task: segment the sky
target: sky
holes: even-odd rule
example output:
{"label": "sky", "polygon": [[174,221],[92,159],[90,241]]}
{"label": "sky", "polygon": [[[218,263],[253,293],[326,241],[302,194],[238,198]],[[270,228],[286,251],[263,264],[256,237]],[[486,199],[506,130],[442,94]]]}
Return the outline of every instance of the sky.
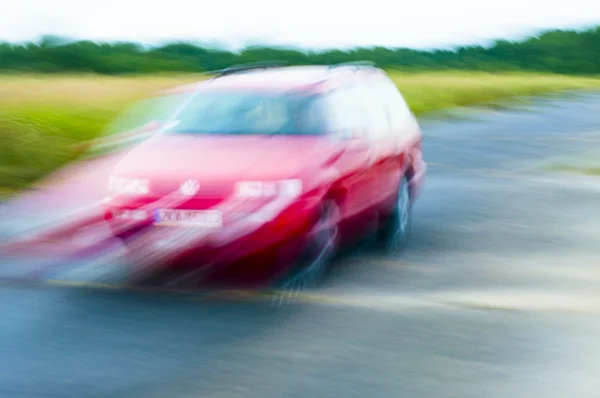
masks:
{"label": "sky", "polygon": [[505,0],[493,2],[482,0],[251,0],[1,0],[0,5],[0,40],[13,42],[38,39],[41,35],[49,34],[81,39],[108,41],[135,41],[150,44],[178,40],[205,42],[217,42],[235,49],[250,44],[267,44],[319,48],[381,45],[394,47],[437,48],[468,44],[485,43],[494,38],[520,38],[548,28],[578,28],[600,23],[600,0]]}

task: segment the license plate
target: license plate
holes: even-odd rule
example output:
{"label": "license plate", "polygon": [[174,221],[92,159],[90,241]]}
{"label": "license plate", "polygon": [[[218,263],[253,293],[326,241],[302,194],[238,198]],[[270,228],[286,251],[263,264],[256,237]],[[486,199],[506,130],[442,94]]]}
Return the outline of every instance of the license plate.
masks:
{"label": "license plate", "polygon": [[222,226],[222,216],[221,212],[214,210],[183,210],[159,209],[155,213],[155,223],[162,225],[190,225],[194,226],[216,228]]}

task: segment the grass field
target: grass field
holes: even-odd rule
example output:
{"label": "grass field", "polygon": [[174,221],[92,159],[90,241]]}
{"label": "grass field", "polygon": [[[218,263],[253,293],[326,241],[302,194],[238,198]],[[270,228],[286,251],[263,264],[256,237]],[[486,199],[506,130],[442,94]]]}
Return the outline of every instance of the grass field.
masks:
{"label": "grass field", "polygon": [[564,156],[553,159],[546,164],[544,168],[548,170],[557,172],[578,174],[600,176],[600,156],[594,146],[590,145],[589,152],[578,153],[577,155]]}
{"label": "grass field", "polygon": [[[197,75],[117,77],[83,75],[79,76],[45,75],[0,75],[0,196],[25,187],[51,171],[72,160],[78,155],[75,149],[77,144],[94,138],[106,131],[106,125],[131,104],[162,89],[207,77]],[[428,112],[460,106],[466,106],[514,97],[544,94],[566,90],[600,89],[600,79],[550,75],[522,74],[491,74],[480,72],[400,73],[391,71],[391,76],[400,88],[415,113],[419,115]]]}

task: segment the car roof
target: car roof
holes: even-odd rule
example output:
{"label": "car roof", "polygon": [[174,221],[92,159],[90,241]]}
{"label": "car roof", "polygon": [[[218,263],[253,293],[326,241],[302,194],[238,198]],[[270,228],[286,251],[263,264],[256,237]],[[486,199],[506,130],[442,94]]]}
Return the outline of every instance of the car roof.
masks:
{"label": "car roof", "polygon": [[256,91],[301,91],[320,92],[330,87],[342,84],[362,78],[366,75],[380,74],[384,72],[377,68],[359,68],[349,65],[332,68],[328,66],[297,66],[273,67],[262,69],[254,69],[230,74],[169,89],[165,93],[172,93],[201,90],[226,90],[230,89]]}

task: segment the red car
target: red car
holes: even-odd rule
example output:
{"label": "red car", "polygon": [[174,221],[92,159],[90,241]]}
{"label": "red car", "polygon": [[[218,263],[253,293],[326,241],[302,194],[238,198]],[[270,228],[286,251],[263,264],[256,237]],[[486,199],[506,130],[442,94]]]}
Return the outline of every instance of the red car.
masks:
{"label": "red car", "polygon": [[412,205],[422,187],[426,168],[421,151],[421,132],[417,121],[395,85],[382,70],[368,63],[325,66],[283,66],[274,64],[250,65],[226,69],[212,79],[170,90],[166,95],[179,105],[164,121],[156,133],[130,149],[115,167],[110,178],[106,216],[116,236],[121,237],[138,263],[193,267],[217,271],[228,270],[251,281],[266,275],[306,284],[318,281],[324,274],[332,257],[340,246],[376,228],[378,241],[391,251],[401,248],[409,235]]}

